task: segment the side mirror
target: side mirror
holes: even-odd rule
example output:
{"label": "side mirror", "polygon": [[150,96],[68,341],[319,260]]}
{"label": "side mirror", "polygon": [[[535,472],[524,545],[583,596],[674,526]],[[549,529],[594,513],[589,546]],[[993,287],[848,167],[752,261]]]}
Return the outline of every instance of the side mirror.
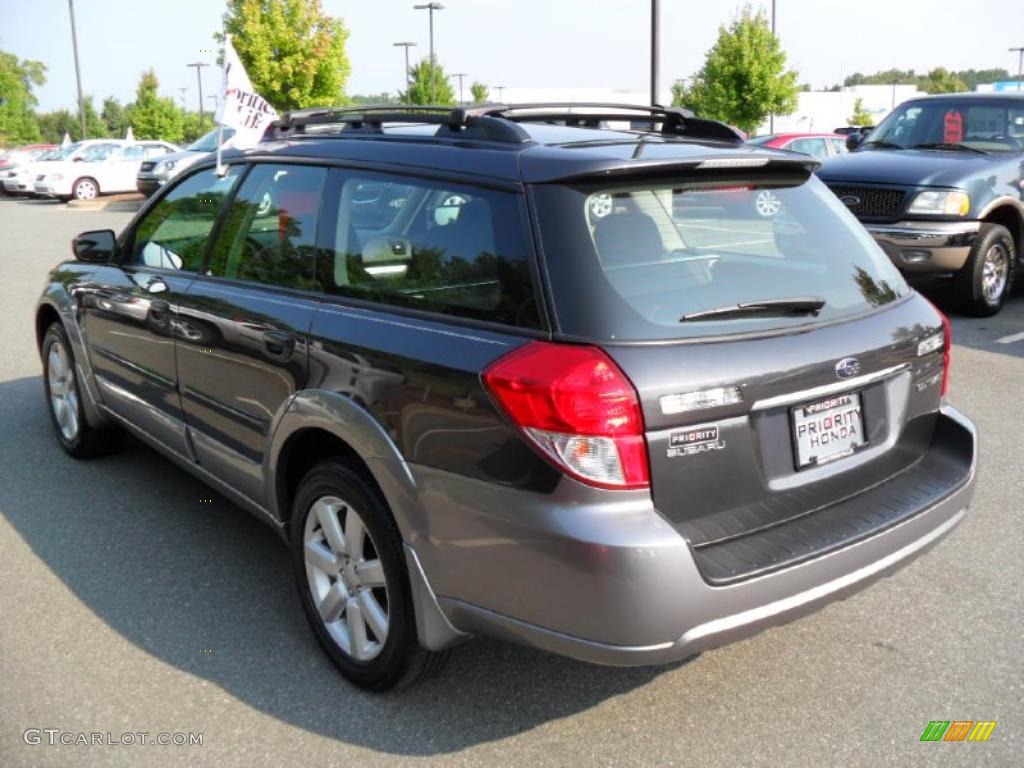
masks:
{"label": "side mirror", "polygon": [[73,162],[81,162],[83,161],[83,157],[79,156],[73,158]]}
{"label": "side mirror", "polygon": [[860,131],[862,137],[866,137],[874,130],[874,126],[861,126]]}
{"label": "side mirror", "polygon": [[862,143],[864,136],[859,132],[855,132],[847,135],[846,142],[846,147],[848,151],[853,151]]}
{"label": "side mirror", "polygon": [[116,236],[112,230],[97,230],[82,233],[72,240],[72,248],[75,258],[82,262],[93,263],[105,263],[110,261],[114,255]]}

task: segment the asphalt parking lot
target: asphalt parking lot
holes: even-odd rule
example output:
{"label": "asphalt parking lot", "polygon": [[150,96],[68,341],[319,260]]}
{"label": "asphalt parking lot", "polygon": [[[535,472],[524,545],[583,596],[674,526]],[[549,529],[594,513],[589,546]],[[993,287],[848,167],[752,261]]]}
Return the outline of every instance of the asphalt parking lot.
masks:
{"label": "asphalt parking lot", "polygon": [[[974,506],[966,521],[938,547],[896,575],[818,614],[677,666],[648,669],[601,668],[491,641],[475,641],[458,648],[440,677],[386,697],[362,693],[345,682],[321,654],[300,612],[285,551],[269,529],[148,449],[132,442],[120,455],[79,463],[63,455],[49,431],[31,315],[47,269],[68,255],[70,237],[85,229],[123,227],[130,213],[71,210],[57,203],[0,199],[0,766],[467,765],[747,766],[1020,765],[1024,746],[1024,483],[1022,479],[1024,338],[1024,295],[1020,289],[1001,316],[981,320],[954,316],[952,401],[975,420],[981,432],[981,468]],[[22,736],[30,728],[92,733],[203,733],[203,745],[29,745]],[[932,719],[998,721],[987,743],[921,743],[922,731]],[[948,309],[944,286],[931,285],[926,293]]]}

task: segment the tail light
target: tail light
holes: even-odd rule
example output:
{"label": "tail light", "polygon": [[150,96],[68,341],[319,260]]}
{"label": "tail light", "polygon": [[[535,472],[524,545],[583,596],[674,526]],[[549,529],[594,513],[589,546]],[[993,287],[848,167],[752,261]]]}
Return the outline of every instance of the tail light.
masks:
{"label": "tail light", "polygon": [[649,488],[649,472],[641,408],[633,385],[613,361],[597,347],[534,341],[500,358],[489,366],[482,375],[485,386],[510,419],[559,470],[589,485],[611,489]]}
{"label": "tail light", "polygon": [[948,317],[938,309],[943,325],[944,345],[942,385],[941,383],[940,397],[945,398],[949,389],[951,357],[951,325]]}

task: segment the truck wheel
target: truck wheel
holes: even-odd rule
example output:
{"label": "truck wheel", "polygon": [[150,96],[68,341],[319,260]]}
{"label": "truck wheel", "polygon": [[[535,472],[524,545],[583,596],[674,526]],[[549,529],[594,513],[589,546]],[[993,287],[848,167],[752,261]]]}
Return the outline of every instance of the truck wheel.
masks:
{"label": "truck wheel", "polygon": [[71,346],[64,330],[60,323],[55,322],[48,328],[43,340],[42,353],[44,369],[44,385],[49,414],[58,440],[64,450],[73,457],[84,458],[102,455],[115,451],[121,444],[123,433],[119,428],[99,429],[91,426],[86,419],[81,400],[80,387]]}
{"label": "truck wheel", "polygon": [[954,276],[955,292],[963,310],[969,314],[981,317],[994,315],[1000,310],[1013,285],[1016,255],[1012,236],[1006,228],[998,224],[984,223],[981,227],[963,267]]}
{"label": "truck wheel", "polygon": [[378,692],[405,685],[440,669],[449,652],[429,652],[419,647],[413,605],[400,534],[388,507],[373,484],[339,458],[321,463],[312,468],[302,481],[295,496],[291,520],[291,549],[302,605],[316,637],[331,660],[347,679],[362,688]]}

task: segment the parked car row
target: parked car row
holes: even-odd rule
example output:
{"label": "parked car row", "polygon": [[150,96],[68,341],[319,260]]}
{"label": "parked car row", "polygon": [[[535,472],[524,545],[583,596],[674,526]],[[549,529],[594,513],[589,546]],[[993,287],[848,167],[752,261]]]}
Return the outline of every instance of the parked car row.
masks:
{"label": "parked car row", "polygon": [[[979,317],[998,313],[1011,293],[1024,250],[1024,94],[963,93],[924,97],[902,103],[877,128],[855,130],[847,135],[816,136],[814,146],[806,133],[760,137],[748,143],[811,154],[823,162],[817,173],[839,200],[866,228],[897,268],[907,275],[949,275],[962,310]],[[759,214],[773,217],[784,209],[777,195],[767,188],[755,198]],[[836,140],[844,142],[846,151],[838,148]]]}

